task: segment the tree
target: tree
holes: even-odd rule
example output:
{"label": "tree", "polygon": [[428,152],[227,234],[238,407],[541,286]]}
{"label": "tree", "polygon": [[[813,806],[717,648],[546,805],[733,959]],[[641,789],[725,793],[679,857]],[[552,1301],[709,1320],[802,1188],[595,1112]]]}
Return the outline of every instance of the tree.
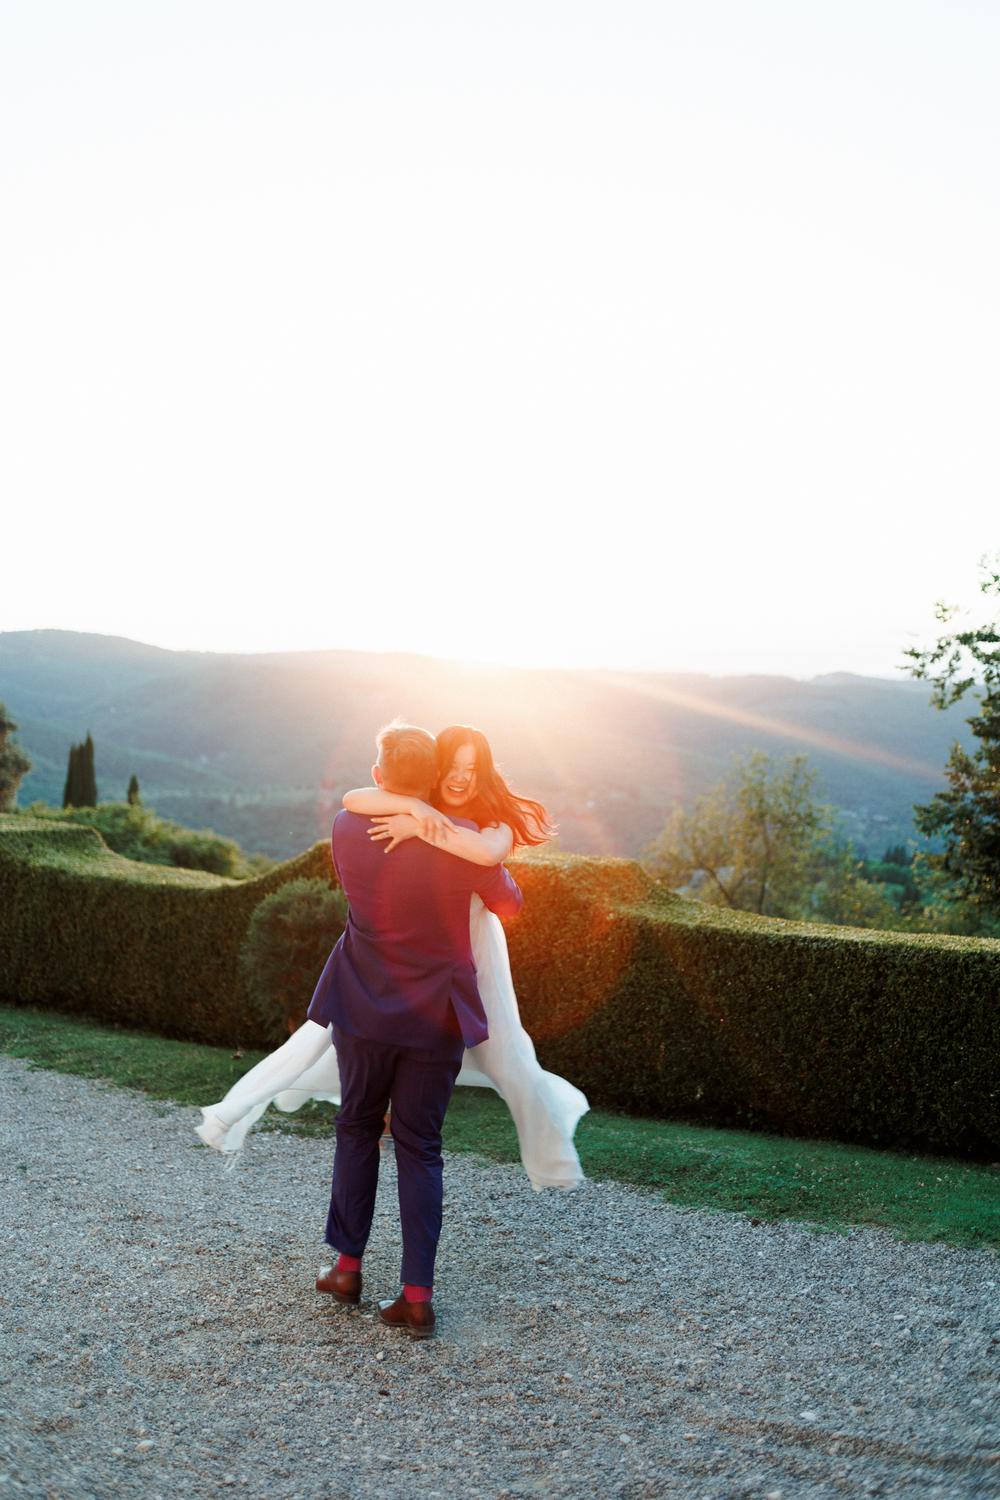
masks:
{"label": "tree", "polygon": [[63,807],[93,807],[97,805],[97,790],[94,763],[94,744],[89,730],[86,739],[82,744],[71,746],[69,753],[66,781],[64,786]]}
{"label": "tree", "polygon": [[8,715],[5,705],[0,701],[0,812],[10,810],[15,806],[18,788],[22,779],[32,767],[32,762],[21,746],[14,742],[13,738],[18,726]]}
{"label": "tree", "polygon": [[913,855],[912,850],[907,850],[906,845],[899,844],[892,846],[888,846],[883,854],[881,863],[897,865],[901,867],[907,867],[912,863]]}
{"label": "tree", "polygon": [[127,791],[127,803],[130,805],[139,805],[141,801],[139,784],[137,776],[133,773],[130,778]]}
{"label": "tree", "polygon": [[89,729],[83,747],[81,778],[82,801],[77,805],[84,806],[96,806],[98,800],[94,758],[94,745]]}
{"label": "tree", "polygon": [[901,907],[903,918],[898,925],[905,930],[998,938],[1000,934],[1000,917],[968,900],[953,879],[946,871],[932,863],[935,857],[929,850],[918,850],[914,856],[912,869],[916,890],[916,899]]}
{"label": "tree", "polygon": [[71,745],[68,756],[68,763],[62,803],[64,808],[77,806],[80,787],[79,764],[79,746]]}
{"label": "tree", "polygon": [[[960,700],[969,689],[982,690],[977,713],[966,720],[979,744],[971,755],[956,740],[944,771],[948,786],[928,803],[914,806],[916,826],[927,837],[939,836],[944,842],[943,851],[925,855],[926,868],[940,876],[950,904],[966,902],[983,917],[1000,918],[1000,620],[977,627],[946,632],[929,648],[906,648],[904,654],[914,663],[905,667],[914,677],[933,682],[932,704],[942,710]],[[986,555],[980,557],[981,593],[1000,595],[1000,554],[993,564]],[[959,608],[938,600],[934,615],[942,625],[948,625]]]}
{"label": "tree", "polygon": [[901,844],[887,847],[880,860],[868,858],[863,861],[863,872],[865,880],[881,887],[885,895],[889,897],[900,916],[910,917],[916,912],[923,899],[921,890],[916,877],[915,855],[916,841],[912,840],[911,847]]}
{"label": "tree", "polygon": [[698,799],[693,810],[675,809],[659,839],[647,850],[646,863],[652,874],[673,888],[696,883],[698,899],[766,915],[860,925],[889,925],[896,910],[882,891],[863,878],[862,865],[849,842],[835,835],[836,809],[814,799],[815,771],[808,768],[805,755],[794,755],[777,767],[765,752],[754,751],[744,761],[735,763],[726,781]]}
{"label": "tree", "polygon": [[880,928],[899,926],[899,909],[882,885],[866,877],[864,860],[859,858],[850,841],[835,839],[832,843],[817,848],[809,901],[810,914],[817,920],[834,924]]}
{"label": "tree", "polygon": [[726,780],[698,799],[692,812],[675,807],[663,832],[647,852],[647,863],[653,874],[673,888],[701,877],[700,897],[711,902],[770,915],[785,915],[799,897],[818,837],[829,831],[830,820],[813,799],[812,788],[816,773],[807,769],[805,756],[792,756],[783,769],[775,769],[766,753],[754,750],[745,761],[735,764]]}

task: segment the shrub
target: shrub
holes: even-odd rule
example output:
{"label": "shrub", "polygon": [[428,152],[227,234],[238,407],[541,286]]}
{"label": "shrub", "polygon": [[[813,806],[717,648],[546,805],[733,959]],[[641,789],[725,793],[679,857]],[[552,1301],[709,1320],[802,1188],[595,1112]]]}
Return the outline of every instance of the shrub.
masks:
{"label": "shrub", "polygon": [[[995,1159],[1000,1151],[1000,942],[985,938],[868,930],[759,916],[691,901],[658,889],[633,862],[563,856],[514,861],[513,870],[525,894],[525,911],[509,928],[511,962],[521,1013],[544,1065],[565,1074],[601,1106],[882,1145],[963,1152]],[[336,886],[327,842],[247,882],[127,861],[109,851],[93,828],[0,815],[0,999],[54,1005],[180,1037],[226,1045],[271,1043],[252,1005],[238,957],[255,909],[271,893],[302,878]]]}
{"label": "shrub", "polygon": [[211,830],[193,830],[161,818],[139,802],[105,802],[93,807],[71,807],[56,809],[42,803],[33,803],[26,811],[26,816],[83,824],[96,828],[110,849],[133,861],[200,870],[242,879],[259,869],[261,856],[246,856],[238,843]]}
{"label": "shrub", "polygon": [[160,1034],[229,1046],[252,1045],[264,1041],[254,1029],[238,955],[254,908],[267,894],[304,875],[335,884],[328,844],[323,844],[253,880],[239,881],[204,872],[131,861],[109,850],[96,829],[75,822],[32,819],[22,815],[0,816],[0,997],[10,1001],[52,1005],[119,1023],[152,1029]]}
{"label": "shrub", "polygon": [[250,1004],[249,1017],[254,1030],[269,1043],[281,1042],[304,1021],[313,990],[331,950],[345,927],[348,905],[342,891],[317,878],[299,878],[284,885],[265,898],[254,908],[239,956]]}
{"label": "shrub", "polygon": [[995,1159],[1000,1141],[1000,942],[987,939],[855,929],[733,912],[652,889],[639,901],[617,901],[593,911],[589,925],[570,906],[571,932],[559,936],[564,893],[534,887],[525,906],[548,907],[550,915],[540,927],[528,919],[510,928],[511,961],[524,1024],[538,1039],[542,1065],[564,1074],[588,1092],[591,1102],[643,1113],[879,1145],[950,1151]]}

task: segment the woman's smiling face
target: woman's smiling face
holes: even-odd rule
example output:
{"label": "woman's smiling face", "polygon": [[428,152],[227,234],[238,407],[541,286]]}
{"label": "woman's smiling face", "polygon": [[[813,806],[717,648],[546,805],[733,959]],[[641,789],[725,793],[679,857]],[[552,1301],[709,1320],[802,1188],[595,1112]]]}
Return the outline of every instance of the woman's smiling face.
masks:
{"label": "woman's smiling face", "polygon": [[456,750],[450,766],[441,779],[438,790],[441,802],[450,808],[464,806],[476,796],[476,754],[473,744],[464,744]]}

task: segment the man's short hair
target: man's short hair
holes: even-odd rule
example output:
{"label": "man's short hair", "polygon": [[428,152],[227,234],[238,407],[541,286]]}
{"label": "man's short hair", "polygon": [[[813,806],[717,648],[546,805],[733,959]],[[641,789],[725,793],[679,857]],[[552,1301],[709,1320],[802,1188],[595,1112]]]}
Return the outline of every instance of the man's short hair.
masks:
{"label": "man's short hair", "polygon": [[377,760],[385,781],[391,789],[409,795],[426,796],[436,780],[437,770],[437,750],[435,738],[428,730],[395,719],[380,730],[376,738]]}

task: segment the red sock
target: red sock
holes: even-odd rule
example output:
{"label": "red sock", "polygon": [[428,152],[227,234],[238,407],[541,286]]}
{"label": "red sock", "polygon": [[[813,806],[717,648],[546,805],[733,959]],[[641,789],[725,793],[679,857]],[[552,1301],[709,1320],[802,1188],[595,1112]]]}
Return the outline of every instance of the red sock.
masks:
{"label": "red sock", "polygon": [[361,1257],[355,1257],[342,1252],[338,1254],[336,1270],[341,1271],[361,1271],[362,1263]]}
{"label": "red sock", "polygon": [[432,1299],[433,1287],[403,1283],[403,1294],[406,1301],[411,1302],[430,1302]]}

